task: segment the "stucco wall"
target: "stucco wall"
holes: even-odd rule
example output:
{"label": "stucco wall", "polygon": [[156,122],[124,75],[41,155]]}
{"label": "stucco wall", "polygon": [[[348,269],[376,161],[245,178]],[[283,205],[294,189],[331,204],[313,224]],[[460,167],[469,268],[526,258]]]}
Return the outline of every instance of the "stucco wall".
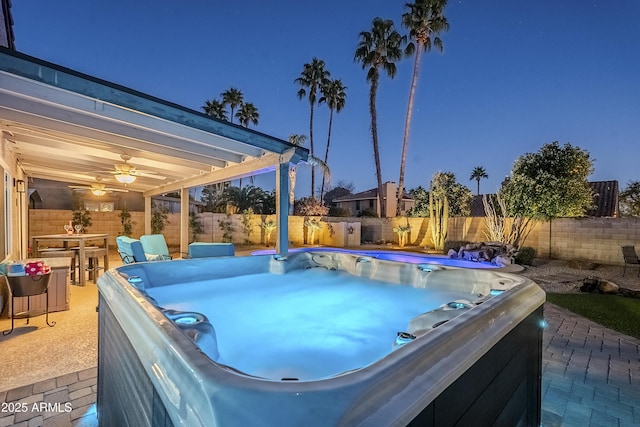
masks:
{"label": "stucco wall", "polygon": [[[539,256],[563,259],[582,259],[609,264],[623,264],[620,245],[637,245],[640,251],[640,218],[589,218],[585,219],[561,219],[536,224],[524,244],[534,247]],[[426,247],[432,246],[429,218],[387,218],[325,218],[325,223],[314,244],[336,244],[338,222],[362,225],[359,231],[361,241],[378,243],[383,242],[397,243],[398,237],[393,228],[408,221],[412,227],[408,245]],[[248,237],[243,232],[241,215],[203,213],[198,216],[205,232],[196,236],[197,241],[219,242],[223,240],[223,231],[218,221],[232,221],[234,243],[264,244],[264,232],[260,226],[263,220],[275,220],[275,215],[267,216],[255,215],[251,216],[252,232]],[[29,237],[40,234],[54,234],[63,232],[63,227],[72,217],[72,210],[29,210]],[[486,241],[484,218],[450,218],[447,240]],[[120,210],[110,213],[92,212],[91,216],[93,224],[88,231],[106,233],[111,236],[111,243],[115,246],[115,237],[123,231],[119,216]],[[304,217],[290,216],[289,221],[289,241],[296,245],[308,244],[308,231],[304,225]],[[169,214],[164,233],[169,246],[179,247],[179,214]],[[131,211],[133,227],[132,237],[138,237],[144,233],[144,213]],[[275,231],[272,236],[271,245],[275,242]],[[332,230],[325,224],[332,223]]]}

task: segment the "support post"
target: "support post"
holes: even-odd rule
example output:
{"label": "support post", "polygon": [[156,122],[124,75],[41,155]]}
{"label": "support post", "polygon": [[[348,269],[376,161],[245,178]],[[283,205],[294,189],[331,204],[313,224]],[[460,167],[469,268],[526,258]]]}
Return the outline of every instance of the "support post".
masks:
{"label": "support post", "polygon": [[180,194],[181,205],[180,212],[180,252],[184,257],[188,253],[189,235],[189,188],[182,188]]}
{"label": "support post", "polygon": [[288,252],[288,218],[289,204],[288,200],[289,194],[289,162],[279,164],[276,170],[276,218],[277,226],[276,249],[276,253],[283,256],[286,256]]}

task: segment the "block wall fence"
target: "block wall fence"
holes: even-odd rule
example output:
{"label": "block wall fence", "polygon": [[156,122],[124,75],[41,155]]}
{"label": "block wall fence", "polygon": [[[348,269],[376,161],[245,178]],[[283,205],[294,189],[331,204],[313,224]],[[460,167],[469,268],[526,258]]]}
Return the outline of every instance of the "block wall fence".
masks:
{"label": "block wall fence", "polygon": [[[623,264],[620,245],[635,245],[640,249],[640,218],[585,218],[581,219],[557,219],[536,224],[523,244],[535,248],[539,257],[549,257],[557,259],[580,259],[606,264]],[[360,223],[361,240],[366,243],[393,244],[398,242],[398,237],[393,228],[408,221],[411,227],[408,246],[419,246],[427,249],[432,246],[429,218],[347,218],[329,217],[323,219],[323,228],[317,234],[315,244],[331,245],[333,233],[328,224],[341,222]],[[190,236],[190,241],[223,242],[223,231],[218,221],[231,221],[233,243],[260,245],[265,243],[265,232],[259,225],[264,221],[275,220],[275,215],[251,215],[251,232],[248,236],[243,232],[242,215],[229,215],[206,212],[197,215],[204,231],[196,236]],[[63,233],[63,225],[68,223],[74,213],[70,210],[47,210],[29,209],[29,236]],[[447,240],[454,240],[478,242],[488,240],[485,234],[486,226],[482,217],[460,217],[449,219]],[[92,224],[86,231],[111,235],[110,243],[115,247],[115,239],[123,230],[118,211],[110,212],[91,212]],[[304,217],[289,216],[289,242],[294,245],[308,245],[309,234],[304,224]],[[179,214],[169,214],[163,233],[170,247],[179,247]],[[133,230],[132,237],[138,237],[144,233],[144,212],[130,212]],[[272,233],[271,242],[273,247],[276,233]]]}

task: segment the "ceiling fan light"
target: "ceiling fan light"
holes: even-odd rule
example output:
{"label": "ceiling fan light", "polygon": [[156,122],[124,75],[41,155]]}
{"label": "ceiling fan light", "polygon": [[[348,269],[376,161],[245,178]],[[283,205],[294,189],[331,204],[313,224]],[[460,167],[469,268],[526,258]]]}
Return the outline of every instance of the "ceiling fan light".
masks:
{"label": "ceiling fan light", "polygon": [[91,192],[96,196],[102,196],[106,194],[106,191],[101,189],[99,189],[95,188],[97,189],[92,189]]}
{"label": "ceiling fan light", "polygon": [[132,183],[136,180],[136,176],[128,174],[115,174],[115,179],[119,182],[124,184],[128,184]]}

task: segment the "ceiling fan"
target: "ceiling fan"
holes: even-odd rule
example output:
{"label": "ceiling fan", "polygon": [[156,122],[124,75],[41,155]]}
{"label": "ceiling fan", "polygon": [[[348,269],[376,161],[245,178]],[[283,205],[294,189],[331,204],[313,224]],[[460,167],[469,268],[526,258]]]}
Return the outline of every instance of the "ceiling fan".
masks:
{"label": "ceiling fan", "polygon": [[121,154],[122,163],[114,165],[115,170],[110,172],[119,183],[129,184],[135,181],[137,177],[144,177],[162,180],[166,179],[166,177],[158,175],[151,171],[145,171],[137,170],[136,167],[128,163],[131,158],[131,156],[127,154]]}
{"label": "ceiling fan", "polygon": [[107,187],[102,181],[101,177],[98,176],[95,178],[97,182],[92,184],[83,186],[79,185],[69,185],[69,188],[80,191],[87,190],[91,191],[95,196],[101,196],[109,192],[127,192],[130,190],[115,188]]}

